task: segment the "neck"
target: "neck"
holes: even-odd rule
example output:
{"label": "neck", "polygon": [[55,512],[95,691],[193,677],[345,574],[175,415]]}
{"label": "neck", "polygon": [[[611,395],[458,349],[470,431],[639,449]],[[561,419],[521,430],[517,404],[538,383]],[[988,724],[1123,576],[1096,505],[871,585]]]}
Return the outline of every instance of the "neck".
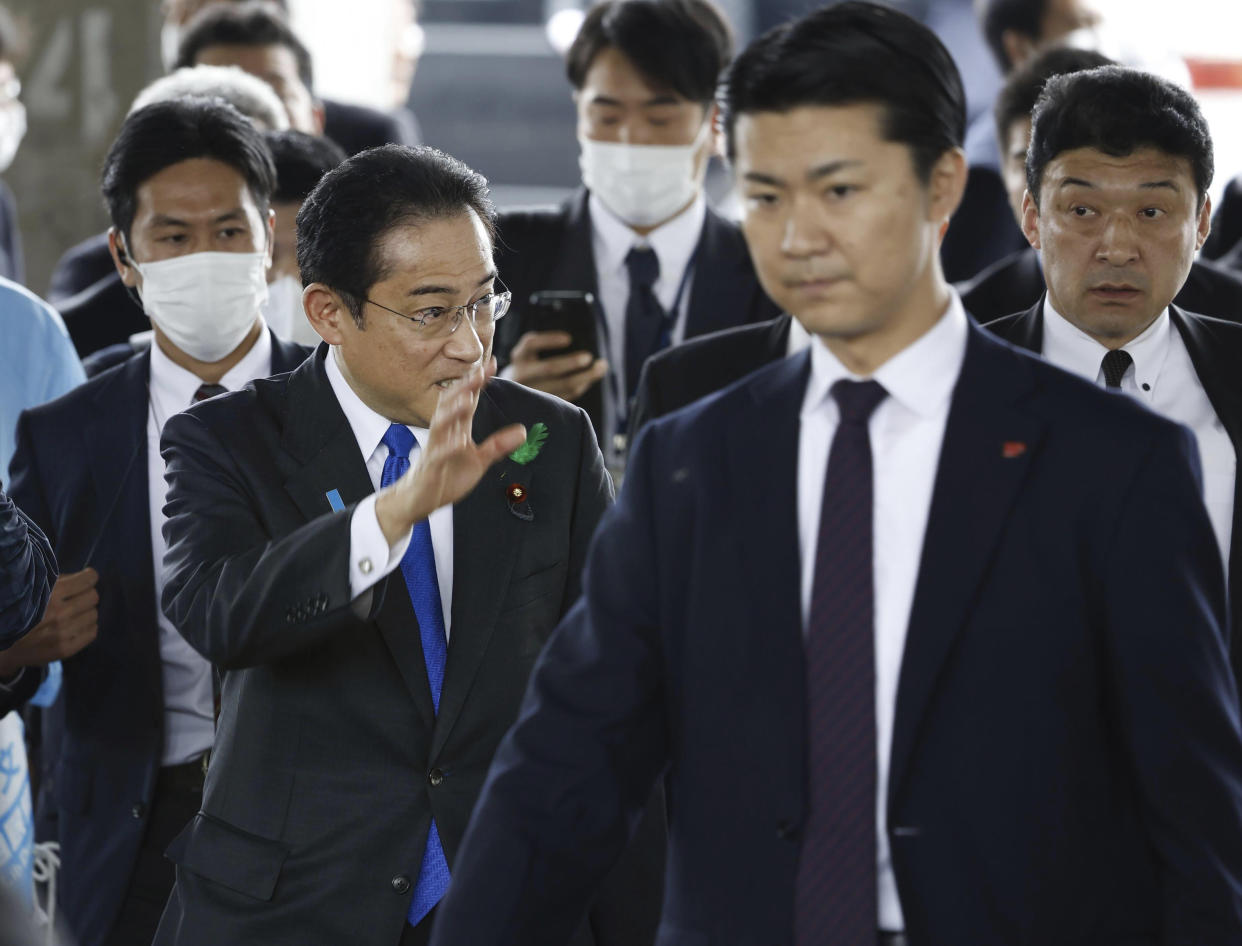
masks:
{"label": "neck", "polygon": [[257,342],[263,329],[261,321],[256,318],[254,324],[241,343],[225,358],[215,362],[203,362],[191,356],[173,344],[158,327],[153,326],[154,340],[164,354],[174,363],[192,373],[205,383],[218,384],[227,372],[237,365],[251,350]]}
{"label": "neck", "polygon": [[1047,303],[1062,317],[1105,348],[1111,350],[1117,350],[1128,344],[1148,330],[1167,306],[1162,308],[1133,326],[1128,324],[1119,327],[1117,332],[1103,333],[1093,329],[1086,322],[1067,315],[1067,309],[1061,306],[1050,290],[1047,297]]}
{"label": "neck", "polygon": [[627,223],[626,225],[637,235],[644,237],[680,216],[688,210],[698,198],[698,193],[696,192],[695,196],[688,202],[675,212],[666,218],[654,224],[647,226],[639,226]]}
{"label": "neck", "polygon": [[907,297],[898,310],[890,314],[880,329],[851,336],[821,334],[820,338],[832,354],[853,374],[865,377],[871,376],[886,362],[922,337],[938,322],[948,309],[951,299],[951,291],[936,265],[925,285],[923,279]]}

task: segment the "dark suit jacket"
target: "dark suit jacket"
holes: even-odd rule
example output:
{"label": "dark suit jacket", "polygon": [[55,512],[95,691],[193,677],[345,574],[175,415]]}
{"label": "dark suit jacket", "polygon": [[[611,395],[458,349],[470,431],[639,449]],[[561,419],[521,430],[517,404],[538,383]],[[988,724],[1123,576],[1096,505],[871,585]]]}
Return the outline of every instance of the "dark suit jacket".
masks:
{"label": "dark suit jacket", "polygon": [[324,110],[324,135],[340,145],[348,156],[367,149],[391,143],[414,146],[419,144],[417,125],[408,109],[403,109],[410,117],[391,114],[368,107],[323,99],[322,103]]}
{"label": "dark suit jacket", "polygon": [[[40,798],[38,815],[43,838],[55,823],[62,851],[57,893],[61,911],[81,946],[105,943],[129,882],[146,824],[163,746],[163,694],[151,551],[147,456],[148,389],[150,352],[137,355],[52,402],[24,412],[19,418],[11,495],[48,535],[66,573],[92,566],[99,572],[98,636],[94,642],[64,663],[61,697],[43,717],[43,760],[52,795]],[[272,337],[272,370],[277,373],[291,370],[306,357],[307,349]]]}
{"label": "dark suit jacket", "polygon": [[[1182,338],[1203,388],[1217,415],[1227,432],[1237,454],[1242,456],[1242,325],[1200,315],[1171,306],[1170,319]],[[1231,602],[1231,658],[1236,676],[1242,680],[1242,646],[1239,642],[1240,620],[1242,616],[1242,477],[1235,477],[1233,525],[1228,578]],[[1010,343],[1039,354],[1043,346],[1043,300],[1029,309],[986,324],[985,328]]]}
{"label": "dark suit jacket", "polygon": [[130,336],[149,329],[150,323],[141,306],[126,290],[109,254],[106,234],[98,234],[69,249],[58,262],[52,276],[49,298],[61,313],[78,354],[83,358],[108,346],[125,343]]}
{"label": "dark suit jacket", "polygon": [[[1037,251],[1029,246],[986,269],[973,280],[957,286],[965,307],[981,325],[1025,309],[1039,302],[1045,291],[1045,282]],[[1210,262],[1196,261],[1192,265],[1186,281],[1173,301],[1175,305],[1232,322],[1242,322],[1242,276]]]}
{"label": "dark suit jacket", "polygon": [[[513,293],[512,309],[498,325],[495,349],[501,366],[507,365],[512,348],[528,329],[523,316],[532,293],[545,289],[582,290],[598,295],[587,190],[581,188],[557,209],[513,212],[501,216],[496,244],[496,265],[502,281]],[[740,228],[708,209],[701,236],[687,311],[684,337],[688,339],[730,327],[770,319],[780,313],[759,284]],[[594,410],[591,417],[598,431],[602,422]]]}
{"label": "dark suit jacket", "polygon": [[697,338],[659,353],[648,360],[643,370],[629,423],[629,440],[631,444],[646,423],[728,386],[751,372],[786,355],[788,349],[791,317],[783,314],[766,322],[736,327]]}
{"label": "dark suit jacket", "polygon": [[1212,231],[1202,250],[1203,257],[1210,259],[1218,259],[1225,256],[1229,251],[1242,244],[1242,175],[1237,175],[1226,187],[1213,215],[1212,224]]}
{"label": "dark suit jacket", "polygon": [[970,279],[997,261],[1027,245],[1026,241],[1014,218],[1002,178],[995,169],[983,166],[971,166],[961,204],[953,215],[941,248],[941,262],[946,278],[955,282]]}
{"label": "dark suit jacket", "polygon": [[119,278],[108,248],[107,232],[94,235],[68,249],[56,263],[49,283],[48,301],[58,308],[71,297],[86,289],[105,277],[112,276]]}
{"label": "dark suit jacket", "polygon": [[[1225,598],[1219,556],[1197,487],[1195,447],[1186,430],[973,330],[948,415],[900,673],[887,802],[888,837],[909,940],[914,945],[1236,943],[1242,940],[1242,742],[1221,622]],[[659,946],[790,943],[800,833],[806,817],[805,692],[796,507],[799,422],[810,364],[807,354],[775,363],[713,397],[647,426],[632,455],[621,498],[600,526],[584,578],[584,595],[554,634],[536,667],[519,722],[499,748],[432,938],[435,946],[548,946],[562,941],[578,903],[625,840],[625,820],[661,774],[669,792],[669,860]]]}
{"label": "dark suit jacket", "polygon": [[[177,885],[155,941],[163,946],[232,943],[398,943],[433,815],[451,868],[496,745],[515,717],[530,669],[553,626],[579,593],[579,575],[589,539],[612,493],[587,417],[565,402],[495,379],[480,398],[473,431],[477,441],[510,422],[546,422],[550,433],[539,456],[526,467],[503,459],[454,510],[454,578],[448,660],[438,716],[434,715],[416,619],[399,570],[380,582],[358,616],[349,589],[350,520],[355,504],[373,491],[356,439],[328,383],[324,347],[293,374],[195,407],[169,421],[162,444],[169,471],[169,576],[163,608],[193,646],[226,671],[219,731],[201,813],[168,850],[177,867]],[[646,917],[649,943],[659,903],[633,888],[623,900],[633,919]],[[508,503],[507,486],[524,484],[531,499],[515,512]],[[336,488],[347,508],[333,514],[325,493]]]}

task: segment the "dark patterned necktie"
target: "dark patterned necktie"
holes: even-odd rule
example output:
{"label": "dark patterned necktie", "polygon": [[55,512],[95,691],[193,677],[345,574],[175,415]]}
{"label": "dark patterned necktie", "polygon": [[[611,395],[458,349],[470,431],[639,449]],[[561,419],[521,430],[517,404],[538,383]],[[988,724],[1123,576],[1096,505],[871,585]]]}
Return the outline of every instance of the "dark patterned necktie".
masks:
{"label": "dark patterned necktie", "polygon": [[1132,356],[1123,349],[1109,351],[1104,355],[1101,365],[1107,387],[1113,389],[1120,389],[1122,379],[1133,362]]}
{"label": "dark patterned necktie", "polygon": [[216,396],[220,394],[227,393],[228,389],[219,384],[203,383],[194,393],[192,403],[196,403]]}
{"label": "dark patterned necktie", "polygon": [[627,404],[635,396],[642,367],[647,359],[657,351],[666,314],[655,295],[653,287],[659,276],[660,268],[658,259],[653,249],[634,246],[627,255],[625,262],[629,278],[629,294],[626,307],[625,322],[626,347],[625,351]]}
{"label": "dark patterned necktie", "polygon": [[875,942],[877,926],[877,852],[876,848],[877,746],[875,707],[873,534],[873,466],[867,421],[888,392],[876,381],[834,383],[831,392],[840,409],[840,420],[829,454],[817,544],[812,596],[805,646],[808,723],[808,812],[797,876],[795,912],[796,946],[861,946]]}

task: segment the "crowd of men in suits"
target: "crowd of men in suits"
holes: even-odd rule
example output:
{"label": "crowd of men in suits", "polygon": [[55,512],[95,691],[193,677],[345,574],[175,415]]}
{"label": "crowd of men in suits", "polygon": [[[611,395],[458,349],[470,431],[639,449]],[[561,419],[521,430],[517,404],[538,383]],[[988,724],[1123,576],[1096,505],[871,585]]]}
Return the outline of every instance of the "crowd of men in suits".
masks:
{"label": "crowd of men in suits", "polygon": [[[583,184],[560,208],[496,213],[482,176],[448,154],[409,145],[409,122],[318,100],[309,55],[276,3],[169,4],[169,73],[138,95],[105,159],[100,184],[111,227],[68,251],[55,276],[54,308],[11,280],[0,280],[0,317],[13,343],[0,358],[0,714],[25,707],[38,838],[59,842],[58,911],[72,941],[85,946],[259,944],[795,944],[1242,943],[1242,714],[1239,710],[1237,449],[1242,442],[1242,192],[1234,181],[1214,217],[1212,139],[1195,97],[1173,82],[1061,42],[1095,17],[1080,0],[995,0],[981,5],[981,24],[1008,76],[988,123],[999,152],[990,166],[974,164],[960,72],[933,32],[894,8],[858,0],[824,6],[735,50],[729,22],[709,0],[605,0],[590,9],[567,56]],[[743,212],[737,225],[709,206],[702,182],[717,150],[727,154]],[[547,321],[553,298],[590,325]],[[24,907],[0,899],[0,918],[15,931]]]}

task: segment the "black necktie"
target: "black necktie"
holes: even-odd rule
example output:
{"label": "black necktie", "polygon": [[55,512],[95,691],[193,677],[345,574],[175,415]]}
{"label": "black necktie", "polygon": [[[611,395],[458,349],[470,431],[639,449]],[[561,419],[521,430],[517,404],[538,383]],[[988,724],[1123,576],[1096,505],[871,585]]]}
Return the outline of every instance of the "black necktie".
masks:
{"label": "black necktie", "polygon": [[831,391],[840,408],[840,422],[832,442],[824,487],[810,611],[805,645],[808,724],[808,811],[796,882],[795,939],[797,946],[873,943],[877,927],[877,851],[876,847],[877,743],[875,708],[873,532],[873,468],[867,421],[888,392],[876,381],[835,383]]}
{"label": "black necktie", "polygon": [[1122,379],[1133,362],[1132,356],[1123,349],[1109,350],[1103,357],[1101,366],[1104,374],[1107,388],[1120,389]]}
{"label": "black necktie", "polygon": [[626,312],[626,388],[627,404],[635,395],[643,363],[658,349],[665,314],[652,289],[660,273],[659,261],[653,249],[634,246],[627,255],[625,261],[630,283]]}
{"label": "black necktie", "polygon": [[219,384],[203,383],[195,392],[193,398],[193,404],[208,399],[227,392],[228,389]]}

